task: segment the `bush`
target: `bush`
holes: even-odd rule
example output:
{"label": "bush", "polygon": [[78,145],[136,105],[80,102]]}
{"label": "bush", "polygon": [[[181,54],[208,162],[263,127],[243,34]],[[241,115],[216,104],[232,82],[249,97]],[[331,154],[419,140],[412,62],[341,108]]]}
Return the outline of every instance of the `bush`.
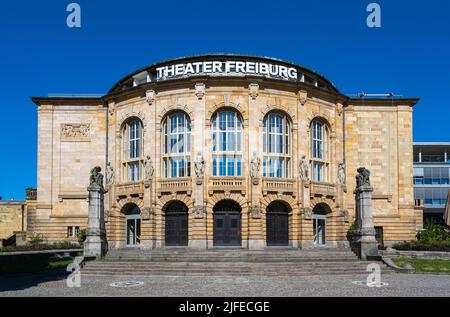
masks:
{"label": "bush", "polygon": [[45,241],[45,237],[41,234],[38,234],[34,233],[30,236],[29,240],[29,244],[33,246],[36,246],[41,244]]}
{"label": "bush", "polygon": [[356,225],[354,224],[352,224],[348,230],[346,237],[347,237],[348,241],[352,242],[354,238],[356,231]]}
{"label": "bush", "polygon": [[72,249],[77,250],[81,248],[78,244],[69,242],[70,241],[61,241],[63,242],[59,242],[52,244],[37,244],[33,245],[31,244],[24,246],[11,247],[7,247],[0,249],[0,253],[16,252],[39,251],[63,250],[67,250]]}
{"label": "bush", "polygon": [[431,225],[424,228],[426,229],[418,233],[417,237],[418,241],[423,242],[449,241],[450,241],[450,232],[446,226],[442,225]]}
{"label": "bush", "polygon": [[78,238],[77,236],[78,240],[78,241],[81,246],[83,245],[86,239],[87,234],[87,230],[86,229],[82,229],[79,231]]}
{"label": "bush", "polygon": [[402,251],[433,251],[446,252],[450,252],[450,240],[448,241],[432,241],[428,242],[422,241],[416,241],[399,243],[394,245],[393,246],[394,249]]}

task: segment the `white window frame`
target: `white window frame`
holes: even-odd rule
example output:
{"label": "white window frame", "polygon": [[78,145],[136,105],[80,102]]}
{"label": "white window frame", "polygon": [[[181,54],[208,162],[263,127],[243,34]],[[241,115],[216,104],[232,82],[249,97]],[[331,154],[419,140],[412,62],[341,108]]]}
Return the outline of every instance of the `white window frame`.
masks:
{"label": "white window frame", "polygon": [[127,122],[124,127],[122,133],[123,140],[122,145],[122,180],[125,182],[138,182],[142,180],[143,152],[144,152],[143,139],[143,126],[142,122],[138,119],[132,119]]}
{"label": "white window frame", "polygon": [[[263,136],[263,176],[269,178],[282,178],[287,179],[291,177],[292,173],[292,142],[291,138],[292,134],[290,121],[286,114],[274,111],[267,114],[264,119],[262,138]],[[280,124],[281,126],[281,132],[277,129]]]}
{"label": "white window frame", "polygon": [[311,145],[311,162],[312,180],[316,182],[329,182],[329,164],[330,166],[329,157],[329,140],[328,142],[329,134],[329,129],[326,123],[319,119],[314,119],[311,123],[310,133],[311,135],[310,143]]}
{"label": "white window frame", "polygon": [[[191,177],[191,120],[188,114],[181,111],[177,111],[166,116],[163,122],[162,137],[162,154],[163,160],[162,169],[162,174],[164,178],[182,178]],[[175,129],[173,132],[172,125],[175,124]],[[176,140],[176,141],[172,146],[172,140]]]}
{"label": "white window frame", "polygon": [[[242,177],[243,173],[243,139],[244,135],[243,122],[241,117],[237,111],[228,109],[224,109],[215,113],[212,118],[212,165],[211,163],[212,175],[215,177]],[[221,162],[225,162],[225,173],[221,173]],[[230,172],[229,164],[233,163],[232,172]],[[220,128],[224,123],[225,129]],[[225,135],[225,138],[220,138]]]}

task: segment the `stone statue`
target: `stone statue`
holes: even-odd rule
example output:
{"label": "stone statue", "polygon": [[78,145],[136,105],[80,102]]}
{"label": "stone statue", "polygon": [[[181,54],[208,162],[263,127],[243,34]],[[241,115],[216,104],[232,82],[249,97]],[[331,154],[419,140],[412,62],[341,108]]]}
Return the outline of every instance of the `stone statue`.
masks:
{"label": "stone statue", "polygon": [[358,171],[358,175],[356,177],[356,187],[358,188],[362,186],[371,186],[370,179],[370,171],[363,167],[362,168],[358,168],[357,173]]}
{"label": "stone statue", "polygon": [[300,177],[303,182],[308,182],[310,178],[309,174],[309,170],[310,168],[305,155],[301,158],[299,166],[299,171]]}
{"label": "stone statue", "polygon": [[251,162],[251,166],[250,175],[252,179],[255,179],[259,177],[259,173],[261,165],[261,159],[258,157],[256,152],[254,152],[253,155]]}
{"label": "stone statue", "polygon": [[106,172],[106,184],[107,186],[111,186],[114,182],[115,174],[113,167],[112,167],[110,162],[107,163]]}
{"label": "stone statue", "polygon": [[97,166],[98,167],[94,167],[91,171],[90,180],[90,185],[93,186],[98,186],[102,188],[103,188],[103,176],[101,173],[101,167]]}
{"label": "stone statue", "polygon": [[346,183],[346,177],[345,173],[346,169],[346,164],[344,163],[340,163],[338,167],[338,180],[339,184],[345,185]]}
{"label": "stone statue", "polygon": [[144,173],[145,181],[151,181],[153,177],[154,173],[154,169],[152,161],[150,156],[148,155],[147,155],[143,163],[144,169]]}
{"label": "stone statue", "polygon": [[198,179],[203,178],[205,170],[205,161],[203,157],[201,152],[198,152],[197,157],[194,163],[195,172]]}

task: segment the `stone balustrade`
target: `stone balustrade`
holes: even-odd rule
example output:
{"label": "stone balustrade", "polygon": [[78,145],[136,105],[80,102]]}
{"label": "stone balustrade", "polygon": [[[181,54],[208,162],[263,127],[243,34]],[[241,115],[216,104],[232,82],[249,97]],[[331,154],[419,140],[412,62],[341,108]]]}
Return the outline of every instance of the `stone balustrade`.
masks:
{"label": "stone balustrade", "polygon": [[286,193],[294,195],[296,194],[296,181],[293,179],[280,179],[264,178],[263,181],[262,185],[263,189],[263,194],[266,195],[271,192],[282,193]]}
{"label": "stone balustrade", "polygon": [[118,198],[127,197],[134,197],[138,196],[139,197],[143,197],[144,193],[144,183],[142,182],[127,182],[129,183],[124,183],[116,185],[115,192],[115,193]]}
{"label": "stone balustrade", "polygon": [[336,197],[337,193],[337,188],[335,184],[329,183],[315,182],[311,182],[310,191],[311,197],[316,196],[333,197],[331,198]]}
{"label": "stone balustrade", "polygon": [[192,179],[190,178],[175,178],[171,179],[161,179],[158,181],[157,188],[158,195],[162,195],[164,193],[172,193],[185,192],[189,195],[191,195],[192,191]]}
{"label": "stone balustrade", "polygon": [[245,194],[247,185],[245,177],[212,177],[209,179],[208,188],[210,195],[214,192],[240,191],[243,194]]}

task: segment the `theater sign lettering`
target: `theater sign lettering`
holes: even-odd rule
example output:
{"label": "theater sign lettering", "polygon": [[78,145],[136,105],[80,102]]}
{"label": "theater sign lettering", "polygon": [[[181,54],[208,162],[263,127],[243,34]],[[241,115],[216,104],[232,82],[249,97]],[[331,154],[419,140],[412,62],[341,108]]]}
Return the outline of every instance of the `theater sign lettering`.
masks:
{"label": "theater sign lettering", "polygon": [[258,76],[282,80],[295,81],[298,79],[297,69],[278,64],[274,64],[262,62],[248,61],[239,61],[231,60],[229,61],[203,61],[187,63],[182,63],[163,66],[156,69],[156,80],[161,81],[185,77],[206,75],[211,76]]}

